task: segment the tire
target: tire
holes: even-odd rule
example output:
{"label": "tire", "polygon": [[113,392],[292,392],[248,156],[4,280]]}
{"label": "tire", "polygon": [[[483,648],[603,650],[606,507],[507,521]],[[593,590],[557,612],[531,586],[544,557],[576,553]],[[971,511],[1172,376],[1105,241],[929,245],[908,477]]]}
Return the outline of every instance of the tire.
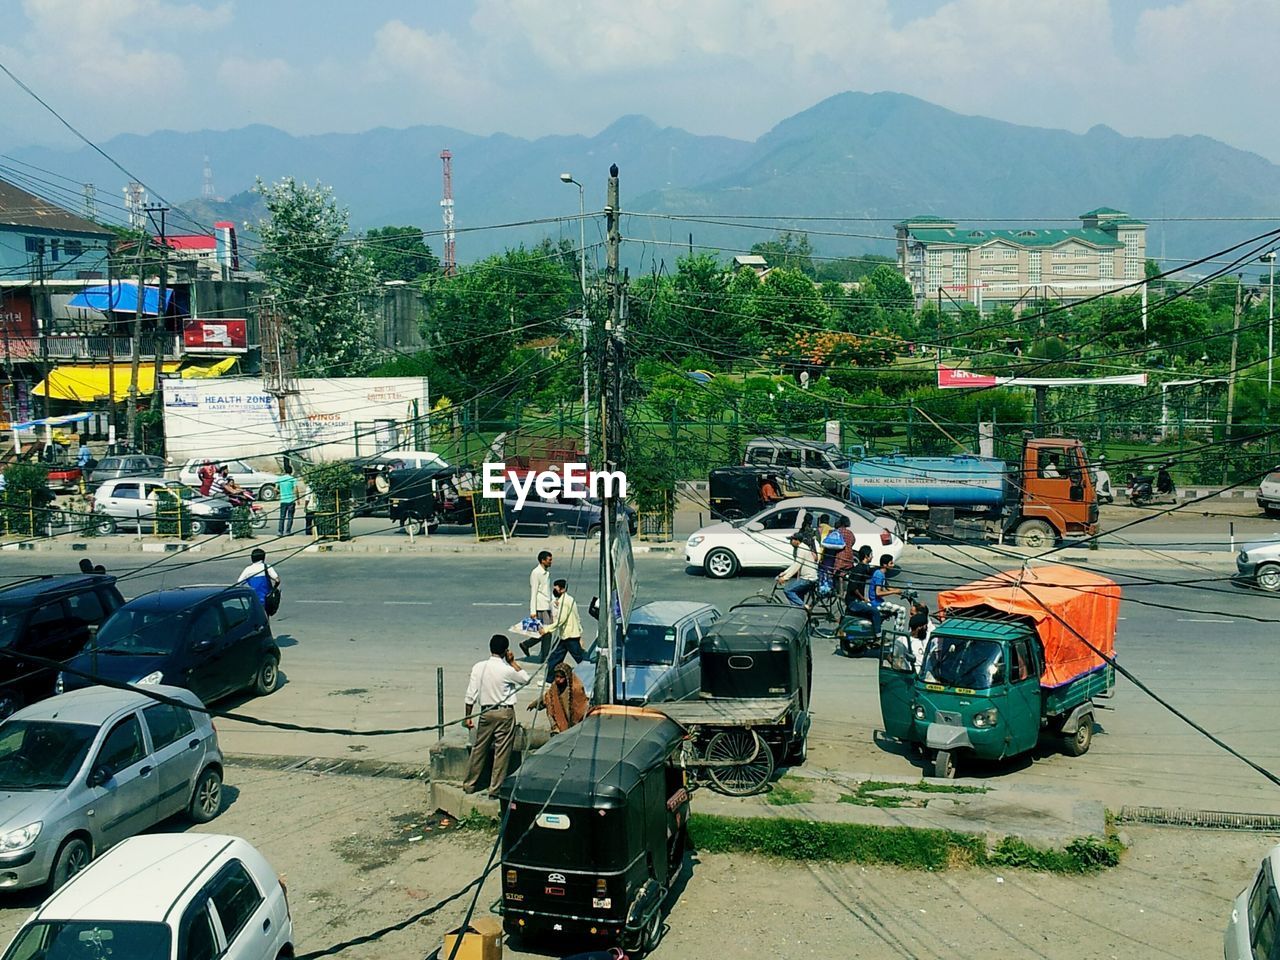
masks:
{"label": "tire", "polygon": [[268,523],[268,518],[264,511],[250,511],[250,523],[251,529],[260,530],[265,528]]}
{"label": "tire", "polygon": [[275,484],[267,483],[260,487],[258,493],[258,499],[265,501],[273,501],[277,499],[278,495],[278,490]]}
{"label": "tire", "polygon": [[189,524],[189,529],[191,536],[196,537],[204,535],[207,532],[208,522],[200,518],[192,518]]}
{"label": "tire", "polygon": [[1079,720],[1075,730],[1064,734],[1064,749],[1068,755],[1076,757],[1083,756],[1090,749],[1093,733],[1094,719],[1092,714],[1085,714]]}
{"label": "tire", "polygon": [[[706,767],[708,775],[719,791],[729,796],[748,796],[761,792],[767,785],[774,771],[773,750],[751,730],[744,728],[729,728],[716,733],[707,744],[704,759],[714,763]],[[728,766],[714,765],[726,761]]]}
{"label": "tire", "polygon": [[807,760],[807,735],[800,740],[799,744],[793,744],[788,750],[785,760],[785,764],[792,767],[804,765]]}
{"label": "tire", "polygon": [[1056,536],[1054,530],[1047,522],[1040,520],[1029,520],[1021,522],[1016,529],[1016,545],[1037,549],[1053,546],[1056,541]]}
{"label": "tire", "polygon": [[100,536],[107,536],[115,533],[117,528],[115,519],[111,517],[103,517],[94,524],[95,535]]}
{"label": "tire", "polygon": [[596,524],[588,527],[585,536],[588,541],[598,541],[601,536],[601,525]]}
{"label": "tire", "polygon": [[932,776],[941,779],[953,779],[957,776],[955,758],[953,752],[948,750],[940,750],[934,756],[932,764]]}
{"label": "tire", "polygon": [[647,955],[657,948],[662,938],[664,928],[661,905],[654,909],[653,918],[646,925],[641,938],[639,956]]}
{"label": "tire", "polygon": [[266,696],[273,692],[278,684],[278,673],[279,657],[274,654],[268,654],[262,662],[255,676],[253,684],[253,692],[259,696]]}
{"label": "tire", "polygon": [[59,889],[88,865],[92,858],[92,850],[83,837],[73,836],[64,841],[59,850],[49,877],[48,886],[50,894]]}
{"label": "tire", "polygon": [[1269,592],[1275,592],[1280,591],[1280,565],[1273,563],[1267,563],[1259,566],[1255,573],[1255,582],[1259,589]]}
{"label": "tire", "polygon": [[704,570],[707,577],[711,579],[728,579],[733,577],[739,572],[739,563],[735,555],[729,550],[725,548],[715,548],[707,554],[704,560]]}
{"label": "tire", "polygon": [[188,816],[194,822],[200,824],[211,822],[221,811],[222,801],[222,776],[214,767],[207,767],[201,773],[188,806]]}

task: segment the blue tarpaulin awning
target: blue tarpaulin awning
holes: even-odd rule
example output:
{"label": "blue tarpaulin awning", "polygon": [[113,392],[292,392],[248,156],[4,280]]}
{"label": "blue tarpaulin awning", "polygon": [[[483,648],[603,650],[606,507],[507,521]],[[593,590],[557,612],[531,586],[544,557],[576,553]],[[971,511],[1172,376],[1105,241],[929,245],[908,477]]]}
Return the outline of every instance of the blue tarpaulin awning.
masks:
{"label": "blue tarpaulin awning", "polygon": [[[82,292],[73,296],[67,304],[68,308],[77,308],[94,310],[103,313],[113,312],[137,314],[137,283],[130,280],[116,283],[86,287]],[[158,316],[159,287],[145,286],[143,294],[143,315]],[[165,302],[166,312],[173,303],[173,291],[168,288],[165,292]]]}

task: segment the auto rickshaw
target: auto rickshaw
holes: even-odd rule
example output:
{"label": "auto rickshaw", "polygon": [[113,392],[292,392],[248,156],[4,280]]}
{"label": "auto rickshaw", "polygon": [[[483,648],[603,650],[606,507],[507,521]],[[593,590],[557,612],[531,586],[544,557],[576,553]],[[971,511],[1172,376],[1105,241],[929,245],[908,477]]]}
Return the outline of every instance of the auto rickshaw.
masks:
{"label": "auto rickshaw", "polygon": [[998,760],[1030,752],[1045,735],[1057,738],[1066,752],[1079,757],[1089,750],[1094,730],[1095,700],[1107,697],[1113,692],[1115,639],[1121,590],[1113,580],[1066,565],[1007,571],[938,595],[941,619],[918,661],[907,638],[886,633],[878,672],[883,728],[887,736],[911,744],[926,755],[934,777],[955,777],[957,764],[971,758]]}
{"label": "auto rickshaw", "polygon": [[680,872],[686,844],[689,795],[677,756],[685,734],[679,725],[658,712],[636,707],[603,706],[593,709],[580,724],[555,737],[534,753],[498,789],[507,813],[502,832],[502,912],[505,933],[528,938],[567,938],[620,946],[633,956],[655,948],[663,932],[663,906]]}
{"label": "auto rickshaw", "polygon": [[762,495],[766,481],[770,482],[781,498],[788,496],[785,484],[786,473],[774,467],[732,466],[713,469],[709,475],[709,501],[712,519],[724,521],[753,516],[769,505]]}

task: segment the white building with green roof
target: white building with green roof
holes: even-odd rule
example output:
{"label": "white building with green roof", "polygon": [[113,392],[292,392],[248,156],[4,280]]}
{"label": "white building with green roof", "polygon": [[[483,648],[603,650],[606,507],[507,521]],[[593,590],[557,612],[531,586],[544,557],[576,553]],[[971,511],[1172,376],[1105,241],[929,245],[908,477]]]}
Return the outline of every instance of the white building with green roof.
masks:
{"label": "white building with green roof", "polygon": [[1146,249],[1146,224],[1123,211],[1102,207],[1080,215],[1080,228],[1054,229],[1019,227],[1000,229],[968,229],[938,216],[917,216],[896,224],[899,268],[913,289],[918,307],[930,299],[945,309],[956,309],[966,301],[985,311],[1001,304],[1016,308],[1041,298],[1069,302],[1103,294],[1135,293],[1144,276]]}

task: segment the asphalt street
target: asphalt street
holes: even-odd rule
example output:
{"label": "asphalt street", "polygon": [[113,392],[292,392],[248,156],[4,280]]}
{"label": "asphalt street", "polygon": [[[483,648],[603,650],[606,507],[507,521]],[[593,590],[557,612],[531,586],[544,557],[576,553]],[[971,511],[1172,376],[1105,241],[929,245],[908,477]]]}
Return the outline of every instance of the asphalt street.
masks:
{"label": "asphalt street", "polygon": [[[362,730],[427,725],[437,718],[436,667],[443,668],[447,719],[460,717],[468,667],[486,652],[487,637],[508,628],[526,613],[527,579],[539,542],[530,540],[528,556],[297,555],[280,564],[285,599],[273,626],[282,648],[282,688],[268,698],[223,704],[262,718]],[[1280,745],[1276,738],[1276,623],[1280,618],[1280,599],[1226,584],[1227,564],[1208,569],[1151,554],[1151,562],[1108,571],[1105,551],[1098,551],[1092,565],[1127,582],[1117,645],[1120,660],[1168,702],[1259,764],[1280,772]],[[980,767],[973,774],[1077,790],[1114,808],[1127,804],[1280,813],[1280,790],[1122,679],[1089,754],[1076,760],[1046,748],[1029,761]],[[848,773],[913,775],[912,760],[878,736],[880,721],[875,659],[846,659],[833,653],[834,641],[818,640],[810,763]],[[365,737],[301,734],[222,720],[219,727],[225,749],[230,753],[324,756],[422,762],[435,734]],[[637,556],[638,599],[691,599],[715,603],[723,609],[772,585],[768,575],[716,582],[688,571],[679,555],[649,554]],[[239,573],[242,559],[195,559],[176,554],[160,560],[131,556],[113,565],[126,597],[179,584],[231,582]],[[966,568],[909,546],[897,582],[911,583],[931,601],[937,589],[967,581],[988,570],[979,559]],[[595,592],[596,552],[579,542],[552,567],[584,604]],[[0,557],[0,580],[32,573],[34,561],[50,572],[73,572],[73,555]],[[132,577],[127,572],[146,563],[154,564]]]}

